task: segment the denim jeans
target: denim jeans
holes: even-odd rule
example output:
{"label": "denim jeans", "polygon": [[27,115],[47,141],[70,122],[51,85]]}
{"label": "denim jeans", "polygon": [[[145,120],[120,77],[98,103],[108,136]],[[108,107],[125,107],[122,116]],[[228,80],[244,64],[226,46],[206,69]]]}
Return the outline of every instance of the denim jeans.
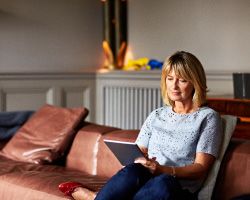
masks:
{"label": "denim jeans", "polygon": [[127,166],[122,169],[108,181],[97,195],[95,200],[183,200],[192,200],[196,199],[192,193],[187,190],[183,190],[180,185],[177,179],[171,176],[166,174],[162,174],[158,176],[154,176],[148,169],[139,164],[134,163]]}

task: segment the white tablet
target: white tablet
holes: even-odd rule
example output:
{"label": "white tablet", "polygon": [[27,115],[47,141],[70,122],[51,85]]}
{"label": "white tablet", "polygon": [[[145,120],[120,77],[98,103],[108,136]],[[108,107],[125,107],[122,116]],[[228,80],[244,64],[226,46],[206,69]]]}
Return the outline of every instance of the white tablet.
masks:
{"label": "white tablet", "polygon": [[144,157],[144,155],[136,143],[130,142],[119,141],[107,139],[103,139],[105,143],[117,158],[123,166],[127,165],[134,162],[135,159],[139,157]]}

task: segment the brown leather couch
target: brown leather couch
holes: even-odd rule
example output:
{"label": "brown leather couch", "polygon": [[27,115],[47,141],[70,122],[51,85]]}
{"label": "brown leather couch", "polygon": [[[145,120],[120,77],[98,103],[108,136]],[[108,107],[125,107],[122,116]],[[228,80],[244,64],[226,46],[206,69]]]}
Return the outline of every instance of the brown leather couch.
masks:
{"label": "brown leather couch", "polygon": [[[75,136],[72,144],[69,150],[62,159],[48,165],[41,165],[16,161],[0,156],[0,199],[10,200],[14,199],[37,200],[56,200],[69,199],[58,190],[58,186],[61,182],[70,181],[75,181],[80,182],[93,191],[98,191],[111,175],[117,172],[121,167],[120,163],[103,142],[103,138],[110,138],[120,140],[131,141],[135,140],[139,131],[137,130],[122,130],[117,128],[104,126],[86,122],[80,129]],[[238,108],[233,113],[223,110],[223,114],[236,114],[240,119],[225,155],[219,172],[214,190],[213,199],[228,199],[245,194],[250,194],[250,129],[249,122],[245,121],[244,117],[248,117],[249,113],[243,115],[238,113],[239,109],[239,102],[234,106]],[[222,113],[221,108],[229,102],[229,100],[215,99],[209,101],[210,106]],[[249,101],[244,107],[243,111],[250,108]],[[8,141],[0,141],[1,149]],[[227,109],[232,106],[226,106]]]}

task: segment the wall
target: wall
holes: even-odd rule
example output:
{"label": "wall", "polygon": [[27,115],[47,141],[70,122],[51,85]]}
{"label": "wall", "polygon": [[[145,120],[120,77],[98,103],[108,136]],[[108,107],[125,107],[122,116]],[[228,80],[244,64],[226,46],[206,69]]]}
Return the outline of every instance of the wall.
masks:
{"label": "wall", "polygon": [[206,71],[231,72],[246,71],[250,71],[249,64],[250,42],[250,1],[246,0],[164,0],[159,0],[155,1],[149,0],[131,0],[129,3],[129,41],[135,58],[145,57],[154,58],[162,60],[167,56],[178,50],[185,50],[194,53],[201,61],[204,65]]}
{"label": "wall", "polygon": [[0,72],[15,72],[68,71],[80,71],[86,68],[95,68],[100,66],[103,58],[101,45],[102,37],[102,13],[101,2],[97,0],[11,0],[0,0]]}
{"label": "wall", "polygon": [[[250,52],[249,40],[250,36],[250,11],[250,1],[246,0],[187,0],[128,0],[129,5],[128,34],[129,41],[135,58],[148,57],[162,60],[173,52],[180,49],[189,51],[197,55],[204,65],[207,71],[249,71],[248,56]],[[97,0],[8,0],[0,0],[0,72],[47,71],[77,71],[89,68],[96,68],[101,66],[103,58],[101,45],[102,35],[102,21],[101,2]]]}

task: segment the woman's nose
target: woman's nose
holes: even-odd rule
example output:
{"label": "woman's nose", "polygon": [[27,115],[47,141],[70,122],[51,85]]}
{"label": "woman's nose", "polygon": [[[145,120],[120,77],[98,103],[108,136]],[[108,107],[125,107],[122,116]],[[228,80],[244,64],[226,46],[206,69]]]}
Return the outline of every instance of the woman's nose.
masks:
{"label": "woman's nose", "polygon": [[178,80],[176,78],[173,82],[173,88],[177,88],[178,86]]}

